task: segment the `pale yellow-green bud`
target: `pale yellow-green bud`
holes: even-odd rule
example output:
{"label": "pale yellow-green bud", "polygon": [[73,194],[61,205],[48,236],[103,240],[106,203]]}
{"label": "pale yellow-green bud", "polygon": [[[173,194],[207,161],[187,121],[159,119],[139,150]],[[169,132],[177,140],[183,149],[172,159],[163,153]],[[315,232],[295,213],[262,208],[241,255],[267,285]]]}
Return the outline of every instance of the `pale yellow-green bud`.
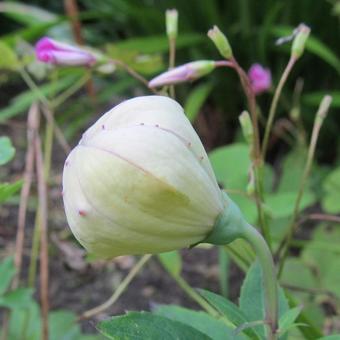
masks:
{"label": "pale yellow-green bud", "polygon": [[222,56],[227,59],[229,59],[233,57],[232,49],[227,38],[216,25],[213,28],[208,31],[208,37],[212,40]]}
{"label": "pale yellow-green bud", "polygon": [[208,158],[199,138],[186,117],[181,106],[171,98],[160,96],[145,96],[128,100],[118,105],[104,115],[91,127],[85,132],[78,145],[72,150],[65,163],[63,178],[63,196],[67,220],[75,236],[86,249],[95,255],[108,258],[120,255],[131,254],[159,253],[190,246],[204,240],[212,229],[217,218],[225,208],[221,192],[218,186]]}
{"label": "pale yellow-green bud", "polygon": [[247,111],[243,111],[239,117],[239,120],[244,137],[246,140],[248,144],[252,144],[254,136],[253,126],[252,123],[251,118],[248,112]]}
{"label": "pale yellow-green bud", "polygon": [[292,44],[291,55],[297,59],[298,58],[303,54],[305,48],[306,42],[310,34],[310,28],[304,24],[300,24],[298,28],[297,29],[297,34],[294,39]]}
{"label": "pale yellow-green bud", "polygon": [[178,13],[176,9],[172,9],[170,10],[166,10],[166,29],[167,35],[169,39],[176,39],[177,35],[178,27]]}

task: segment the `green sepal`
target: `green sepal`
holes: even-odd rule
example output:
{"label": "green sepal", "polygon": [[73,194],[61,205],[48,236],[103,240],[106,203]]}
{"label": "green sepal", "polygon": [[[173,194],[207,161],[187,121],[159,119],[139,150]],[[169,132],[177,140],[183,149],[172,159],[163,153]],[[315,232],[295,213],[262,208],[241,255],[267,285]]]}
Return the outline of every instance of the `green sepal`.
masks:
{"label": "green sepal", "polygon": [[210,243],[216,245],[223,245],[228,244],[232,242],[238,238],[242,237],[244,228],[246,222],[239,208],[228,196],[224,191],[223,196],[225,208],[223,212],[218,216],[214,226],[212,230],[205,239],[199,243]]}

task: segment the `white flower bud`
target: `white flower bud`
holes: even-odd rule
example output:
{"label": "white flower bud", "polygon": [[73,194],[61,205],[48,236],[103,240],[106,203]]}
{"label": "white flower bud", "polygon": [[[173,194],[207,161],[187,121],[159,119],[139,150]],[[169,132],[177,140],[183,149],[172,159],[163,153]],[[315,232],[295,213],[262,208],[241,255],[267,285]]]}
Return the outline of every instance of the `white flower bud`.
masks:
{"label": "white flower bud", "polygon": [[181,106],[172,99],[161,96],[146,96],[125,101],[108,112],[86,131],[78,145],[71,152],[65,163],[63,178],[63,193],[65,209],[68,222],[74,234],[81,244],[91,252],[102,257],[111,257],[127,254],[138,254],[163,252],[190,246],[205,239],[212,229],[218,216],[224,209],[223,199],[206,153],[197,135],[185,115]]}

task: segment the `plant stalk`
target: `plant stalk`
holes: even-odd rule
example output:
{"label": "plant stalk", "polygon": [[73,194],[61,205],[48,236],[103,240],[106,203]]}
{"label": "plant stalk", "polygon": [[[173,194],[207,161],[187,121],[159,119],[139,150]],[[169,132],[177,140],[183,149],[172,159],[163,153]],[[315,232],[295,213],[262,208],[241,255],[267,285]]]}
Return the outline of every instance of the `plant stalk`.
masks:
{"label": "plant stalk", "polygon": [[268,243],[269,248],[271,248],[271,237],[270,233],[267,218],[263,206],[264,197],[263,196],[263,160],[261,151],[260,138],[256,105],[256,99],[254,91],[253,91],[248,77],[242,67],[238,64],[237,60],[233,57],[230,61],[231,61],[239,77],[240,81],[248,102],[248,106],[252,122],[254,135],[253,140],[253,144],[251,152],[252,159],[254,172],[255,184],[255,199],[258,213],[259,217],[260,227],[263,234],[265,238]]}
{"label": "plant stalk", "polygon": [[262,159],[265,160],[265,158],[268,146],[269,138],[278,103],[283,87],[286,82],[289,75],[297,59],[295,57],[291,57],[281,77],[277,87],[276,88],[272,102],[270,107],[269,114],[265,130],[262,146]]}
{"label": "plant stalk", "polygon": [[307,161],[305,167],[300,184],[300,185],[295,203],[294,210],[291,220],[288,233],[286,237],[280,245],[276,254],[279,255],[282,253],[278,275],[279,276],[282,274],[284,266],[285,261],[288,255],[289,246],[292,241],[293,236],[298,226],[297,219],[306,183],[311,171],[313,161],[318,138],[321,127],[328,111],[332,100],[332,96],[327,95],[323,99],[316,114],[309,148],[307,157]]}
{"label": "plant stalk", "polygon": [[246,223],[245,223],[241,233],[241,237],[249,242],[252,246],[257,256],[262,269],[265,301],[265,320],[268,327],[268,332],[267,334],[268,340],[276,339],[276,331],[278,327],[278,296],[277,283],[274,262],[269,248],[266,242],[260,233],[252,226]]}

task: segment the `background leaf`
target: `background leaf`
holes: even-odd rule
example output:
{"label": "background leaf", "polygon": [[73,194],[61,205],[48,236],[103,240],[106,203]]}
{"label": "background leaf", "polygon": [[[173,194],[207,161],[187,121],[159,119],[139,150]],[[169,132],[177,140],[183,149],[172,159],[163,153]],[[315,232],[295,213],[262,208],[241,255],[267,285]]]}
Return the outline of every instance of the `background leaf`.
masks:
{"label": "background leaf", "polygon": [[[246,277],[244,281],[241,289],[240,300],[240,308],[247,317],[249,321],[253,321],[264,320],[264,297],[262,275],[262,271],[260,266],[257,260],[250,268],[247,273]],[[279,288],[279,317],[280,317],[289,310],[288,302],[281,288]],[[253,328],[255,328],[264,339],[265,334],[264,330],[264,326],[257,326]]]}
{"label": "background leaf", "polygon": [[158,339],[167,340],[186,340],[190,339],[201,340],[212,340],[212,338],[193,328],[180,322],[146,312],[128,312],[126,315],[114,317],[109,320],[100,322],[97,327],[99,331],[110,339],[121,340],[160,340]]}
{"label": "background leaf", "polygon": [[10,161],[14,156],[15,154],[15,149],[12,144],[10,139],[9,138],[5,136],[1,136],[0,139],[0,165],[3,165]]}
{"label": "background leaf", "polygon": [[245,339],[243,335],[234,336],[233,330],[220,320],[218,320],[206,313],[201,311],[195,311],[187,309],[182,307],[171,305],[160,305],[162,306],[157,306],[153,313],[177,321],[182,322],[196,329],[205,334],[214,340],[225,340],[226,338],[241,339]]}
{"label": "background leaf", "polygon": [[181,272],[182,266],[182,260],[180,255],[178,251],[171,251],[173,252],[169,252],[158,254],[158,256],[162,264],[166,269],[168,271],[173,275],[175,276],[179,276]]}

